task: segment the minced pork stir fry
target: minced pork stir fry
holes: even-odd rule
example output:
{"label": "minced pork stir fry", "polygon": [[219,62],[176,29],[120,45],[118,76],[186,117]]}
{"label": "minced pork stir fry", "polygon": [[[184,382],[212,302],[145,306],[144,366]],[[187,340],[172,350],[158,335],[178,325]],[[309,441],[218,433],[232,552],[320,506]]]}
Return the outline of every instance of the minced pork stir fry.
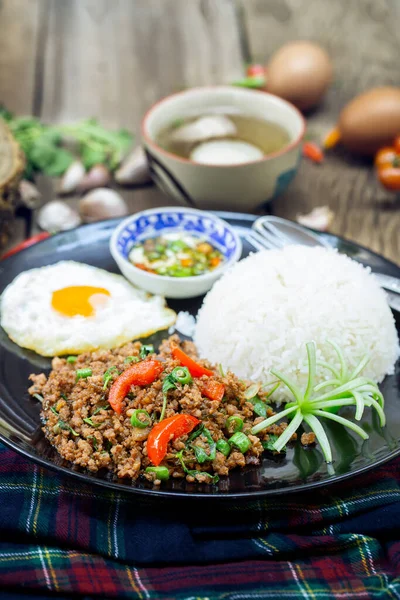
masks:
{"label": "minced pork stir fry", "polygon": [[195,345],[191,342],[181,342],[177,336],[173,336],[163,342],[157,355],[152,347],[135,342],[114,350],[82,354],[77,357],[53,358],[51,375],[40,374],[31,375],[32,385],[29,392],[42,400],[43,432],[62,457],[75,464],[94,472],[104,468],[114,472],[118,477],[135,479],[141,475],[157,484],[169,478],[185,478],[190,482],[214,483],[232,469],[250,464],[258,464],[264,450],[271,450],[276,437],[287,427],[286,423],[275,424],[256,435],[251,434],[251,427],[275,413],[268,404],[268,392],[240,380],[232,373],[224,373],[206,361],[198,359]]}

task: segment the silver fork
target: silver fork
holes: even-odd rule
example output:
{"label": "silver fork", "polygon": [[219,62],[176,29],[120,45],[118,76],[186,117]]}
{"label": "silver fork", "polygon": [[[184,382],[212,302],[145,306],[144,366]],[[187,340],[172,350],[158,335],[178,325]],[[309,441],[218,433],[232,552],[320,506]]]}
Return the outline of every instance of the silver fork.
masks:
{"label": "silver fork", "polygon": [[[270,216],[265,216],[257,219],[252,226],[252,230],[247,232],[243,237],[258,251],[268,249],[266,250],[280,249],[287,245],[296,244],[311,246],[317,246],[330,247],[326,240],[299,225],[287,220],[278,217]],[[380,273],[374,273],[379,285],[387,291],[389,305],[400,312],[400,279]]]}

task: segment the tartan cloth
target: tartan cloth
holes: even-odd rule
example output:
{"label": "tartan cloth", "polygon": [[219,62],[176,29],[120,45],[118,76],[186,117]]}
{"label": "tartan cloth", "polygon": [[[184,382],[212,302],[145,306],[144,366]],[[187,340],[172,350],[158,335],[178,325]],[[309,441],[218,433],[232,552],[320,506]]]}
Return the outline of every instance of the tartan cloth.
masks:
{"label": "tartan cloth", "polygon": [[291,599],[400,598],[400,458],[372,472],[336,486],[315,490],[310,493],[237,504],[187,503],[166,504],[157,498],[150,503],[134,497],[84,485],[41,468],[0,445],[0,598],[8,600],[58,598],[116,598],[184,600],[254,600],[274,598]]}

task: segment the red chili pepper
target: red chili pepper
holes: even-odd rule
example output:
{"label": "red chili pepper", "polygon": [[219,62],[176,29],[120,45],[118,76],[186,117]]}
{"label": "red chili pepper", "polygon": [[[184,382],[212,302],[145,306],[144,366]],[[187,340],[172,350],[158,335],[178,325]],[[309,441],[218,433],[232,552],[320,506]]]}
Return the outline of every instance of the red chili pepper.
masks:
{"label": "red chili pepper", "polygon": [[246,69],[246,73],[247,77],[253,77],[257,78],[260,77],[265,77],[265,68],[263,65],[259,64],[249,64]]}
{"label": "red chili pepper", "polygon": [[390,167],[384,167],[378,170],[378,176],[379,180],[386,189],[394,191],[400,191],[400,167],[394,167],[388,166]]}
{"label": "red chili pepper", "polygon": [[394,148],[397,154],[400,154],[400,135],[396,137],[394,141]]}
{"label": "red chili pepper", "polygon": [[172,346],[171,350],[172,356],[182,364],[182,365],[187,367],[192,377],[200,377],[204,375],[213,376],[214,372],[202,366],[189,357],[186,353],[177,346]]}
{"label": "red chili pepper", "polygon": [[137,385],[142,386],[151,384],[159,376],[163,370],[163,366],[158,360],[147,360],[133,364],[128,368],[115,380],[110,389],[108,401],[117,414],[121,414],[122,410],[122,402],[129,391],[132,385]]}
{"label": "red chili pepper", "polygon": [[42,232],[31,237],[17,245],[12,248],[1,257],[4,259],[41,241],[48,238],[51,234],[47,232]]}
{"label": "red chili pepper", "polygon": [[321,149],[315,142],[303,142],[303,155],[308,158],[317,163],[321,163],[323,161],[324,157],[323,151]]}
{"label": "red chili pepper", "polygon": [[202,390],[202,394],[208,398],[214,401],[219,401],[219,402],[223,399],[225,392],[225,388],[223,384],[214,380],[209,380],[204,383]]}
{"label": "red chili pepper", "polygon": [[174,440],[183,435],[190,433],[200,421],[200,420],[193,416],[185,414],[178,414],[163,420],[155,425],[150,432],[147,441],[147,455],[151,462],[157,467],[166,455],[168,443],[172,440]]}

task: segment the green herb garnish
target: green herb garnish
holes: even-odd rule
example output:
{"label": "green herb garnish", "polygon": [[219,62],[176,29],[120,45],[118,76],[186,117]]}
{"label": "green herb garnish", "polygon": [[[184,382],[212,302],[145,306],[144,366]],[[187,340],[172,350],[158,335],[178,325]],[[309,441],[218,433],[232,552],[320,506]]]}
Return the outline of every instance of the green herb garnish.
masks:
{"label": "green herb garnish", "polygon": [[[58,429],[71,431],[70,432],[75,436],[79,436],[79,435],[71,426],[61,419],[59,418],[58,422],[57,423],[54,427],[53,429],[54,433],[58,433]],[[59,417],[59,413],[58,412],[54,406],[53,406],[49,409],[58,417]]]}
{"label": "green herb garnish", "polygon": [[106,390],[109,384],[113,377],[112,376],[113,371],[116,371],[118,374],[118,370],[116,366],[113,366],[108,369],[105,372],[103,376],[103,380],[104,384],[103,386],[103,390]]}
{"label": "green herb garnish", "polygon": [[[202,423],[196,431],[190,434],[188,438],[186,446],[191,449],[192,449],[196,457],[197,463],[202,464],[207,461],[211,461],[215,459],[216,455],[216,443],[212,437],[211,433]],[[208,454],[205,449],[192,443],[192,442],[201,435],[202,435],[206,438],[209,448]]]}
{"label": "green herb garnish", "polygon": [[151,344],[147,345],[142,345],[139,355],[142,360],[148,356],[149,354],[153,354],[154,352],[154,346]]}
{"label": "green herb garnish", "polygon": [[129,356],[125,358],[124,363],[125,364],[131,363],[134,362],[139,362],[139,357],[135,356]]}
{"label": "green herb garnish", "polygon": [[[330,342],[337,352],[341,366],[340,372],[326,363],[319,363],[319,365],[330,370],[333,375],[332,379],[315,386],[314,382],[317,365],[315,342],[306,343],[308,362],[308,381],[306,389],[302,391],[285,375],[277,371],[270,372],[285,384],[293,395],[294,401],[287,404],[287,408],[279,413],[268,418],[252,428],[252,433],[256,434],[285,417],[289,417],[291,422],[272,447],[279,453],[304,421],[314,433],[320,445],[326,461],[329,465],[332,461],[332,453],[328,437],[318,418],[326,418],[337,422],[348,428],[359,435],[364,440],[368,439],[368,434],[357,424],[336,414],[328,412],[332,409],[339,409],[344,406],[356,406],[355,419],[360,421],[365,407],[373,407],[379,416],[381,426],[385,426],[386,420],[383,408],[384,402],[383,397],[376,383],[360,374],[368,362],[368,356],[364,357],[352,373],[348,373],[343,353],[334,342]],[[330,386],[331,390],[321,395],[319,391]]]}
{"label": "green herb garnish", "polygon": [[183,455],[184,449],[180,451],[174,455],[179,459],[181,466],[185,473],[194,477],[198,475],[204,475],[210,478],[210,482],[212,483],[216,483],[220,480],[217,474],[213,475],[207,472],[203,472],[195,470],[188,469],[185,464],[183,457]]}
{"label": "green herb garnish", "polygon": [[16,116],[0,106],[0,115],[7,123],[15,138],[20,145],[26,157],[25,178],[32,179],[35,172],[39,172],[51,176],[59,176],[63,174],[75,159],[74,155],[62,145],[66,138],[72,138],[79,143],[79,155],[86,169],[90,168],[99,163],[106,165],[111,171],[116,168],[131,145],[133,138],[126,130],[110,131],[105,129],[94,119],[89,119],[70,125],[45,125],[37,117]]}
{"label": "green herb garnish", "polygon": [[[264,441],[262,441],[262,445],[265,450],[272,452],[276,452],[274,445],[278,439],[278,436],[274,434],[268,434],[268,440]],[[286,446],[284,446],[280,452],[285,453],[286,453]]]}

